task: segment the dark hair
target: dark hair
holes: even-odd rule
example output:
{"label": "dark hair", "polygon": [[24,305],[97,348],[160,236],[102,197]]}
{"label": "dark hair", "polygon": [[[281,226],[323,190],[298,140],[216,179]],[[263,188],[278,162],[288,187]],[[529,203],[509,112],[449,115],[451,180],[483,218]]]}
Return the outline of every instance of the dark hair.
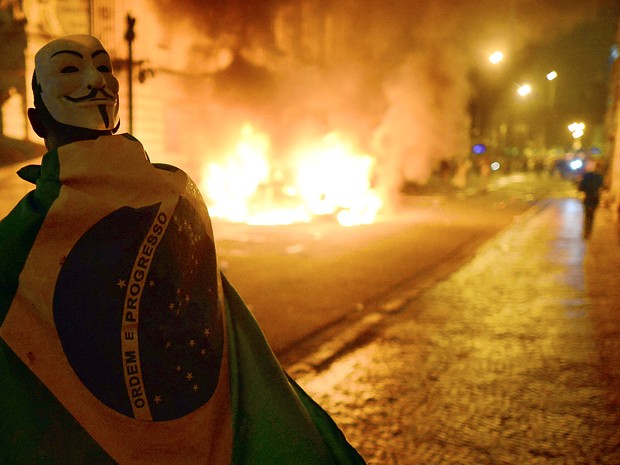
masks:
{"label": "dark hair", "polygon": [[36,72],[33,72],[31,84],[33,93],[34,95],[34,100],[35,108],[39,109],[42,106],[44,106],[41,98],[41,94],[42,90],[37,78],[36,77]]}

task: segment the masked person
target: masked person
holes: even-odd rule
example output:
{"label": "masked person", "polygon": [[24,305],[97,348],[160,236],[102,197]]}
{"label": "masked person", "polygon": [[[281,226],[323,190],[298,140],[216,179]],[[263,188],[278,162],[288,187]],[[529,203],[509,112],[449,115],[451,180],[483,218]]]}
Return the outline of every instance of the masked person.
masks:
{"label": "masked person", "polygon": [[351,447],[330,417],[283,372],[246,305],[219,271],[210,219],[205,205],[194,183],[178,168],[150,163],[140,142],[128,134],[113,135],[118,128],[119,85],[112,72],[111,58],[97,38],[81,35],[53,40],[36,54],[33,81],[35,107],[27,112],[35,132],[44,139],[48,150],[40,166],[26,166],[17,174],[36,185],[0,223],[0,463],[23,464],[274,464],[364,464],[362,457]]}

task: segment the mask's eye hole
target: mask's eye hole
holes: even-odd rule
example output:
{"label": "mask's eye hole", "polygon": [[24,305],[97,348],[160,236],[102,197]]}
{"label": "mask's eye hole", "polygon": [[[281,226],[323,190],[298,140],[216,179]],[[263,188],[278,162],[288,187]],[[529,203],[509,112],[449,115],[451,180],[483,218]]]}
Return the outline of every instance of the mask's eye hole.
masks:
{"label": "mask's eye hole", "polygon": [[63,68],[62,67],[61,73],[74,73],[79,71],[79,69],[75,66],[67,66]]}
{"label": "mask's eye hole", "polygon": [[103,73],[106,73],[111,72],[111,68],[109,66],[105,65],[101,65],[97,67],[97,70]]}

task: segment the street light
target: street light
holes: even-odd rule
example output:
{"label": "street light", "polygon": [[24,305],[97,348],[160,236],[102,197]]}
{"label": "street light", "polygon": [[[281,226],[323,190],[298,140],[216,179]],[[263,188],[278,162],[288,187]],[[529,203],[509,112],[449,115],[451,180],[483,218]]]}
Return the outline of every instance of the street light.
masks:
{"label": "street light", "polygon": [[470,78],[473,90],[470,105],[470,114],[471,118],[470,135],[474,138],[480,139],[485,137],[486,128],[491,112],[494,101],[497,97],[498,74],[501,69],[500,62],[504,61],[504,55],[502,51],[496,50],[489,54],[493,49],[481,50],[480,58],[483,63],[488,63],[484,67],[478,65],[472,68],[470,74]]}
{"label": "street light", "polygon": [[557,78],[558,75],[556,71],[552,70],[546,76],[547,80],[552,81]]}
{"label": "street light", "polygon": [[573,138],[577,139],[583,136],[585,128],[585,124],[581,122],[574,122],[569,125],[568,124],[568,129],[571,133]]}
{"label": "street light", "polygon": [[546,76],[547,80],[550,82],[550,86],[548,104],[550,110],[553,111],[555,106],[556,94],[556,83],[555,79],[558,77],[558,73],[555,70],[551,70]]}
{"label": "street light", "polygon": [[504,58],[504,56],[503,52],[499,51],[494,51],[489,57],[489,61],[493,64],[497,64],[501,62]]}
{"label": "street light", "polygon": [[552,70],[546,74],[546,79],[549,81],[547,107],[548,115],[543,126],[543,138],[544,144],[547,148],[555,139],[555,132],[554,128],[556,125],[556,101],[557,83],[558,73],[554,70]]}
{"label": "street light", "polygon": [[574,122],[568,125],[568,129],[571,133],[574,140],[573,143],[573,149],[578,150],[582,148],[581,137],[584,135],[585,125],[583,122]]}
{"label": "street light", "polygon": [[528,84],[523,84],[517,89],[517,93],[521,96],[524,97],[531,93],[532,91],[532,89],[530,85]]}

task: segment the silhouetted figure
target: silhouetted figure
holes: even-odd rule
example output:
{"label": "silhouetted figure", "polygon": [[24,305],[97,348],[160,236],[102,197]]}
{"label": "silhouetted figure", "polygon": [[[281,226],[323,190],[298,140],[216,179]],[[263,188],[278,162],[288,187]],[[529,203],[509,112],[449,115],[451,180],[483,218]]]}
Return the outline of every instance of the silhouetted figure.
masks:
{"label": "silhouetted figure", "polygon": [[603,187],[603,177],[598,171],[598,163],[590,161],[587,165],[586,170],[578,186],[578,190],[584,193],[583,201],[584,215],[583,234],[586,239],[590,237],[596,209],[598,206],[600,199],[600,191]]}
{"label": "silhouetted figure", "polygon": [[219,270],[210,215],[195,183],[179,168],[150,162],[141,143],[130,134],[114,135],[119,126],[119,84],[113,73],[111,57],[100,42],[92,36],[76,35],[53,40],[36,53],[33,80],[34,107],[28,110],[29,121],[48,149],[40,164],[23,167],[18,175],[36,185],[0,223],[0,464],[110,465],[114,464],[201,465],[362,465],[366,462],[348,442],[332,418],[284,372],[247,305]]}

